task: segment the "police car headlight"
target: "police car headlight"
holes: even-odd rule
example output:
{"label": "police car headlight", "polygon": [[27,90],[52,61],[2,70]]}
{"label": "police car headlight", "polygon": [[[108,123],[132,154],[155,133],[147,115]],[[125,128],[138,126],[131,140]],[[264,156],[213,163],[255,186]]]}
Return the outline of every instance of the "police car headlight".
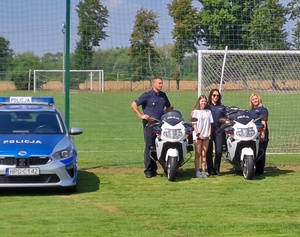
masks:
{"label": "police car headlight", "polygon": [[236,131],[236,135],[242,137],[252,137],[255,133],[254,129],[251,127],[249,128],[238,128]]}
{"label": "police car headlight", "polygon": [[182,137],[183,134],[181,129],[166,129],[163,131],[163,135],[166,137],[173,139],[177,139],[181,137]]}
{"label": "police car headlight", "polygon": [[60,151],[58,151],[53,154],[54,158],[58,159],[62,159],[67,158],[71,156],[72,156],[73,150],[72,148],[68,148]]}

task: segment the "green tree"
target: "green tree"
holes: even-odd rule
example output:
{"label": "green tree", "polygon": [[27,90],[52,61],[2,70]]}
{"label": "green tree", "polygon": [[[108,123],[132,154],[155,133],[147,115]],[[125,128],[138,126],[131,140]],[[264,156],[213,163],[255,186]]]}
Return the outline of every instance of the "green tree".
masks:
{"label": "green tree", "polygon": [[92,69],[97,69],[104,70],[105,76],[105,80],[126,80],[124,79],[130,80],[131,76],[131,63],[129,59],[128,52],[128,48],[112,48],[104,50],[99,50],[95,51],[93,58]]}
{"label": "green tree", "polygon": [[197,9],[192,6],[192,0],[173,0],[172,3],[167,5],[169,14],[172,17],[175,24],[172,33],[173,38],[175,41],[173,50],[172,55],[175,59],[178,65],[174,65],[172,74],[176,80],[177,84],[177,90],[179,90],[179,82],[181,78],[182,74],[181,66],[186,53],[196,52],[197,50],[196,46],[199,45],[200,39],[200,23]]}
{"label": "green tree", "polygon": [[[49,52],[42,56],[40,60],[41,64],[41,65],[40,69],[45,70],[62,70],[63,68],[63,54],[62,52],[58,52],[54,54]],[[47,79],[48,81],[52,80],[56,80],[58,79],[57,76],[60,75],[61,75],[61,81],[63,81],[63,73],[58,73],[60,74],[54,73],[47,73]]]}
{"label": "green tree", "polygon": [[[100,41],[104,40],[108,36],[104,30],[107,26],[108,22],[108,16],[109,16],[107,7],[102,5],[99,0],[81,0],[77,6],[76,10],[79,18],[78,33],[80,38],[76,45],[74,57],[75,63],[75,69],[87,70],[91,68],[91,65],[94,51],[93,50],[94,47],[100,46]],[[71,86],[77,86],[83,80],[79,78],[75,81],[71,81]]]}
{"label": "green tree", "polygon": [[299,21],[300,15],[300,0],[293,0],[287,4],[287,10],[289,15],[290,13],[289,20],[295,21],[295,26],[292,30],[293,34],[292,32],[293,39],[292,37],[292,47],[298,50],[300,49],[300,19]]}
{"label": "green tree", "polygon": [[63,53],[59,52],[58,52],[54,54],[52,53],[48,53],[44,54],[41,58],[41,63],[42,63],[41,67],[43,67],[40,69],[49,70],[59,70],[63,69],[63,64],[62,66],[63,60]]}
{"label": "green tree", "polygon": [[184,70],[183,71],[185,80],[197,80],[198,76],[198,55],[194,53],[194,54],[189,55],[184,58],[183,61],[183,66]]}
{"label": "green tree", "polygon": [[158,17],[156,13],[152,11],[148,11],[142,8],[137,12],[135,19],[135,23],[131,35],[130,42],[129,55],[132,60],[132,70],[133,68],[132,76],[132,80],[135,81],[143,80],[147,77],[156,75],[155,67],[152,66],[161,61],[157,52],[153,44],[153,39],[155,34],[159,33]]}
{"label": "green tree", "polygon": [[174,49],[174,45],[170,43],[168,44],[164,44],[164,45],[160,47],[156,47],[156,51],[159,53],[160,57],[161,61],[160,59],[159,65],[157,65],[157,71],[158,71],[160,76],[163,77],[165,77],[169,79],[173,78],[172,75],[172,69],[176,63],[175,58],[171,56]]}
{"label": "green tree", "polygon": [[201,25],[201,31],[203,39],[204,45],[213,49],[224,49],[226,45],[230,49],[248,49],[250,44],[248,29],[247,25],[250,23],[254,8],[262,1],[258,0],[198,0],[203,6],[199,14]]}
{"label": "green tree", "polygon": [[[9,72],[10,79],[14,84],[18,90],[27,90],[28,88],[29,76],[29,70],[38,69],[40,69],[41,64],[40,62],[40,58],[33,53],[31,52],[26,52],[28,53],[19,54],[14,57],[12,62],[12,66]],[[39,86],[43,83],[41,82],[36,86]],[[32,81],[31,84],[32,86]]]}
{"label": "green tree", "polygon": [[[2,72],[6,72],[8,69],[10,65],[12,58],[13,54],[13,50],[9,48],[10,42],[3,37],[0,37],[0,72]],[[0,77],[1,79],[3,74],[2,73],[0,75]]]}
{"label": "green tree", "polygon": [[[251,48],[255,50],[284,50],[290,48],[287,39],[287,33],[284,27],[286,20],[285,16],[287,12],[285,8],[280,4],[278,0],[265,0],[267,1],[262,1],[261,5],[255,9],[253,16],[249,25],[250,39],[252,43]],[[275,74],[271,76],[273,89],[276,91],[279,87],[276,82],[276,76]],[[268,74],[263,64],[256,66],[259,68],[256,70],[263,70]],[[273,65],[273,68],[281,68],[281,62],[278,62],[278,64]],[[272,69],[269,73],[272,75],[273,71]]]}
{"label": "green tree", "polygon": [[251,42],[251,49],[276,50],[281,50],[288,49],[287,33],[284,26],[287,21],[285,17],[286,13],[286,9],[279,2],[279,0],[267,0],[262,2],[254,11],[251,21],[248,26],[249,28],[249,35]]}
{"label": "green tree", "polygon": [[115,61],[113,65],[113,71],[116,76],[115,80],[130,80],[131,78],[132,64],[129,57],[128,52],[129,48],[121,48],[123,49],[118,49],[119,53],[119,55]]}

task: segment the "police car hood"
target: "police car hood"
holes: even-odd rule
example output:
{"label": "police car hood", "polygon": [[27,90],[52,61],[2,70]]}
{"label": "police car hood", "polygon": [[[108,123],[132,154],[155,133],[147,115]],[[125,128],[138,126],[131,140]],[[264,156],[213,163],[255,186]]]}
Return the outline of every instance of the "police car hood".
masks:
{"label": "police car hood", "polygon": [[45,134],[11,134],[7,135],[2,133],[0,136],[0,156],[11,156],[18,157],[21,153],[26,156],[38,155],[43,156],[50,155],[54,151],[58,151],[64,149],[69,146],[70,142],[66,134],[53,134],[49,135]]}

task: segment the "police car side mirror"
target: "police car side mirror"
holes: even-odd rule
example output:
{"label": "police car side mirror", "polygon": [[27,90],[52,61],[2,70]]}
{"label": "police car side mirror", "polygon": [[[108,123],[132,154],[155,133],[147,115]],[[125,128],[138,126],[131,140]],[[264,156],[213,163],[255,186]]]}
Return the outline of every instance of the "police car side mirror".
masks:
{"label": "police car side mirror", "polygon": [[72,135],[78,135],[83,133],[83,130],[82,129],[77,127],[74,127],[70,129],[69,134]]}

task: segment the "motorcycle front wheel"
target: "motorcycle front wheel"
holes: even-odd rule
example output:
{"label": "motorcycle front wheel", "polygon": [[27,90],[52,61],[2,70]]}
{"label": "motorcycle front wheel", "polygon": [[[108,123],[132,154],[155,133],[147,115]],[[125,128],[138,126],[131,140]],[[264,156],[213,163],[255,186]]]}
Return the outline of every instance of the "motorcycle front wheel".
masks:
{"label": "motorcycle front wheel", "polygon": [[242,163],[242,169],[243,175],[245,179],[252,180],[254,176],[254,157],[251,155],[244,155]]}
{"label": "motorcycle front wheel", "polygon": [[177,157],[168,157],[166,171],[167,176],[169,181],[175,181],[176,179],[177,172],[178,166],[178,161]]}

